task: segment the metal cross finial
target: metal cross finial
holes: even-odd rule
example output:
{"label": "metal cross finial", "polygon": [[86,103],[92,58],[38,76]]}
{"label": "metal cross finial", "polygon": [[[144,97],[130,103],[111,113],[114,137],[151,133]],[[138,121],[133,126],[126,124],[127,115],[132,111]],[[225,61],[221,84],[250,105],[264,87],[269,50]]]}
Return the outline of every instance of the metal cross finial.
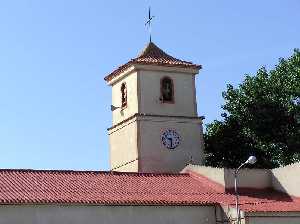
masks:
{"label": "metal cross finial", "polygon": [[155,16],[151,16],[151,9],[149,5],[148,15],[148,19],[146,23],[145,22],[145,26],[148,26],[149,31],[149,35],[150,41],[151,43],[151,22],[154,17]]}

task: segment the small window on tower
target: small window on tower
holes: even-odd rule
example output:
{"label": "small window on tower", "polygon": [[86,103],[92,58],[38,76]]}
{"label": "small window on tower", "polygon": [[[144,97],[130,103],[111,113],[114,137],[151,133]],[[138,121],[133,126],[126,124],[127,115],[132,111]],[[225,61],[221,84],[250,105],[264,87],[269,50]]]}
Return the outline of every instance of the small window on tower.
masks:
{"label": "small window on tower", "polygon": [[174,103],[174,88],[172,79],[171,79],[168,77],[164,77],[161,81],[161,95],[160,100],[164,103]]}
{"label": "small window on tower", "polygon": [[127,106],[127,91],[126,84],[124,83],[122,83],[121,88],[121,106],[122,108]]}

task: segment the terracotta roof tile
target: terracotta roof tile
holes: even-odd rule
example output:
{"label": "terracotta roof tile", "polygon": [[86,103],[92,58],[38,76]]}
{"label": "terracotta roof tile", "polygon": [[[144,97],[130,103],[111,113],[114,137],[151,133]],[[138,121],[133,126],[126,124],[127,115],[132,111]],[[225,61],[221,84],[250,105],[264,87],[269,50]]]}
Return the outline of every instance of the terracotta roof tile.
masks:
{"label": "terracotta roof tile", "polygon": [[[222,204],[234,206],[235,202],[235,198],[231,191],[225,191],[224,187],[202,176],[191,173],[183,174],[162,174],[105,172],[97,171],[80,171],[22,170],[0,170],[0,204],[57,204],[90,204],[113,205],[209,205]],[[254,189],[243,189],[240,199],[241,207],[244,211],[250,212],[267,211],[300,211],[300,199],[269,189],[262,190]]]}
{"label": "terracotta roof tile", "polygon": [[215,203],[209,198],[214,192],[186,174],[150,174],[128,173],[89,171],[64,171],[32,170],[0,170],[0,202],[5,204],[26,203],[72,203],[95,204],[129,204],[138,205],[155,204],[204,204]]}
{"label": "terracotta roof tile", "polygon": [[150,42],[140,54],[135,58],[130,60],[130,61],[123,65],[119,67],[111,73],[105,77],[105,81],[109,81],[123,72],[127,69],[132,65],[136,64],[151,65],[158,65],[172,67],[179,67],[190,68],[201,69],[201,65],[194,64],[191,62],[181,60],[173,57],[169,55],[162,50],[158,47],[152,42]]}
{"label": "terracotta roof tile", "polygon": [[300,211],[300,198],[291,196],[285,193],[276,191],[271,188],[267,189],[241,189],[241,209],[247,212],[285,212]]}
{"label": "terracotta roof tile", "polygon": [[[285,193],[277,191],[271,188],[262,189],[248,188],[239,189],[239,201],[240,207],[243,211],[248,212],[300,212],[300,198],[291,196]],[[224,186],[211,180],[204,176],[198,174],[192,171],[187,172],[194,178],[195,178],[200,182],[204,184],[208,187],[215,190],[215,192],[219,194],[213,195],[213,197],[216,203],[224,205],[235,206],[235,196],[234,189],[225,189]]]}

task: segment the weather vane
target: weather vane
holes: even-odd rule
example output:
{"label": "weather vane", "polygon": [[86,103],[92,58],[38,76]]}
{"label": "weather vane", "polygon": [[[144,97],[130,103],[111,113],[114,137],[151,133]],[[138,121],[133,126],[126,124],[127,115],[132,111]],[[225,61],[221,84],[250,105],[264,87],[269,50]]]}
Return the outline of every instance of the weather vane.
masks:
{"label": "weather vane", "polygon": [[150,43],[151,41],[151,22],[154,17],[155,16],[151,16],[151,9],[149,5],[148,16],[148,20],[146,21],[145,26],[148,26],[149,33]]}

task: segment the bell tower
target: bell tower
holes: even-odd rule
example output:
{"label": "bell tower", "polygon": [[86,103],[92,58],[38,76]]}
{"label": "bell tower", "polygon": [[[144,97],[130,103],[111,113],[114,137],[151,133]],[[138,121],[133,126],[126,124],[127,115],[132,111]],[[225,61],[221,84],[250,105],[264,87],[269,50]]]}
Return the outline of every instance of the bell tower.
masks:
{"label": "bell tower", "polygon": [[113,125],[108,129],[110,148],[110,163],[111,169],[117,171],[140,172],[178,172],[182,170],[188,162],[192,160],[194,164],[202,164],[203,160],[203,141],[202,118],[198,116],[197,112],[195,82],[195,76],[202,67],[187,61],[180,60],[169,55],[156,46],[153,42],[150,42],[138,56],[115,70],[104,78],[108,85],[112,87],[112,109]]}

